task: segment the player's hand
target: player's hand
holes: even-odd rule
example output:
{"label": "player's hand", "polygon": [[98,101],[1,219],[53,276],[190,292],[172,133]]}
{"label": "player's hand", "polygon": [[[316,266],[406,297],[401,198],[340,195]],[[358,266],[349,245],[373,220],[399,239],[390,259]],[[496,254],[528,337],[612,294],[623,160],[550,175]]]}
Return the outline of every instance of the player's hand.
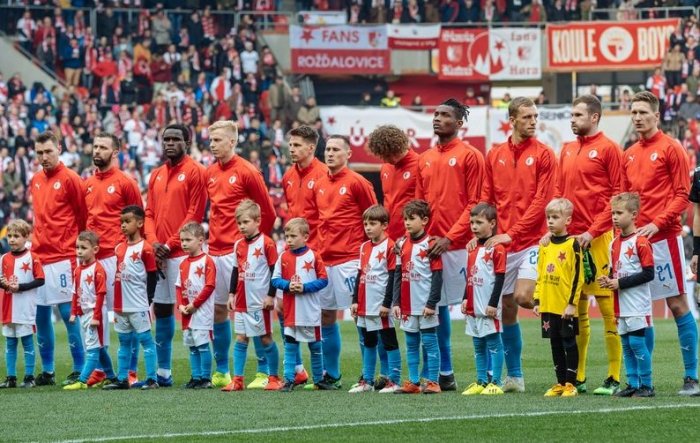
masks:
{"label": "player's hand", "polygon": [[395,319],[400,319],[401,317],[401,310],[400,306],[394,306],[392,309],[393,314]]}
{"label": "player's hand", "polygon": [[462,304],[461,305],[461,312],[466,315],[467,313],[467,300],[463,300]]}
{"label": "player's hand", "polygon": [[15,293],[19,292],[19,284],[17,283],[11,283],[10,285],[9,283],[8,289],[11,293]]}
{"label": "player's hand", "polygon": [[350,310],[351,316],[356,319],[357,317],[358,304],[357,303],[353,303],[352,305],[351,303]]}
{"label": "player's hand", "polygon": [[190,302],[186,307],[187,313],[190,314],[194,313],[197,309],[194,305],[193,302]]}
{"label": "player's hand", "polygon": [[429,258],[437,258],[449,249],[451,242],[451,240],[445,237],[433,237],[434,242],[432,246],[429,250]]}
{"label": "player's hand", "polygon": [[491,306],[487,306],[485,313],[487,317],[492,318],[496,318],[497,314],[497,308]]}
{"label": "player's hand", "polygon": [[659,228],[653,223],[649,223],[649,224],[637,229],[636,233],[639,235],[644,236],[648,238],[650,238],[654,235],[659,232]]}
{"label": "player's hand", "polygon": [[617,290],[619,289],[619,279],[609,279],[608,284],[608,289]]}
{"label": "player's hand", "polygon": [[698,257],[697,255],[693,255],[691,259],[690,264],[691,271],[692,273],[697,275],[697,271]]}
{"label": "player's hand", "polygon": [[275,302],[275,298],[271,296],[266,296],[264,300],[263,301],[262,309],[265,310],[270,311],[274,309]]}
{"label": "player's hand", "polygon": [[235,302],[235,294],[233,293],[229,293],[228,299],[227,306],[228,311],[231,312],[234,310]]}
{"label": "player's hand", "polygon": [[544,234],[540,240],[539,244],[542,246],[546,246],[549,245],[551,238],[551,232],[546,232],[548,233]]}
{"label": "player's hand", "polygon": [[170,253],[170,250],[165,244],[161,243],[153,243],[153,248],[157,258],[163,261],[167,259]]}
{"label": "player's hand", "polygon": [[575,305],[569,304],[566,308],[562,316],[563,319],[570,319],[574,317],[577,311],[577,307]]}
{"label": "player's hand", "polygon": [[476,248],[477,242],[476,236],[467,243],[466,248],[468,252],[474,251],[473,250]]}
{"label": "player's hand", "polygon": [[182,315],[183,314],[187,315],[188,313],[185,305],[180,305],[179,304],[178,309]]}
{"label": "player's hand", "polygon": [[540,316],[540,312],[539,305],[535,305],[533,308],[533,314],[537,316],[538,317]]}
{"label": "player's hand", "polygon": [[607,275],[603,275],[596,280],[598,284],[601,288],[609,288],[609,278]]}
{"label": "player's hand", "polygon": [[390,313],[390,309],[383,306],[379,308],[379,314],[380,318],[386,318],[388,317]]}
{"label": "player's hand", "polygon": [[405,242],[406,238],[405,236],[404,236],[396,240],[394,247],[394,251],[395,255],[400,256],[403,243]]}
{"label": "player's hand", "polygon": [[70,315],[69,319],[69,323],[74,323],[76,319],[76,316],[74,315]]}
{"label": "player's hand", "polygon": [[589,233],[585,232],[576,237],[577,242],[578,242],[582,249],[586,249],[590,247],[591,241],[593,240],[593,236]]}
{"label": "player's hand", "polygon": [[507,244],[511,243],[512,239],[508,234],[498,234],[494,236],[487,240],[484,246],[488,249],[488,248],[492,248],[500,244]]}
{"label": "player's hand", "polygon": [[435,309],[430,309],[432,308],[425,307],[422,314],[425,317],[430,317],[435,315]]}

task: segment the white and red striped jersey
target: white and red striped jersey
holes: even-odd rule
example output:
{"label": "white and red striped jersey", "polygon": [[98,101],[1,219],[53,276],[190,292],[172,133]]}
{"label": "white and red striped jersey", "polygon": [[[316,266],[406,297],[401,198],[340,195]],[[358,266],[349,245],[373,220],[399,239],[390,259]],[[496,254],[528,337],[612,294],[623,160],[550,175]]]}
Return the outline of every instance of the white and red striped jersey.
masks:
{"label": "white and red striped jersey", "polygon": [[[7,324],[11,323],[18,324],[35,324],[36,312],[36,296],[37,290],[35,288],[22,292],[12,293],[8,291],[3,291],[2,300],[2,323]],[[28,250],[19,255],[15,255],[10,252],[2,256],[2,276],[10,283],[17,283],[18,284],[29,283],[37,279],[45,279],[44,273],[39,259]]]}
{"label": "white and red striped jersey", "polygon": [[[506,270],[506,252],[504,247],[500,245],[487,249],[481,244],[477,244],[477,247],[468,253],[467,268],[467,285],[466,289],[467,301],[467,315],[474,317],[486,317],[486,308],[488,307],[495,283],[496,278],[496,274],[505,274]],[[498,311],[496,319],[501,320],[501,300],[499,296]]]}
{"label": "white and red striped jersey", "polygon": [[123,242],[118,244],[115,249],[117,260],[117,270],[115,278],[114,299],[114,311],[119,313],[126,312],[140,312],[149,309],[147,293],[147,273],[157,271],[154,249],[148,242],[142,240],[133,244]]}
{"label": "white and red striped jersey", "polygon": [[[653,250],[647,238],[633,234],[627,237],[617,236],[613,241],[611,247],[612,278],[619,279],[642,272],[642,267],[654,267]],[[652,314],[652,298],[649,282],[641,285],[614,291],[614,309],[616,317],[647,316]]]}
{"label": "white and red striped jersey", "polygon": [[238,269],[238,282],[234,310],[238,312],[245,312],[261,310],[263,302],[269,291],[271,276],[270,267],[274,265],[278,258],[276,246],[273,240],[264,234],[260,234],[255,240],[239,239],[234,245],[235,260],[233,266]]}
{"label": "white and red striped jersey", "polygon": [[[276,263],[272,278],[279,278],[293,282],[300,282],[304,284],[320,279],[328,279],[321,255],[307,248],[305,251],[297,254],[289,250],[282,252]],[[297,294],[285,291],[283,295],[284,321],[285,327],[306,326],[321,326],[320,292]]]}
{"label": "white and red striped jersey", "polygon": [[360,278],[358,284],[358,309],[357,314],[361,316],[377,316],[382,305],[386,293],[386,289],[389,282],[389,271],[395,270],[396,266],[396,256],[394,250],[394,243],[391,239],[387,238],[378,244],[373,244],[372,241],[367,241],[362,244],[360,248]]}
{"label": "white and red striped jersey", "polygon": [[187,257],[180,265],[180,270],[176,282],[176,288],[178,303],[185,306],[192,302],[197,309],[191,315],[182,315],[182,329],[212,330],[214,317],[214,297],[211,296],[214,290],[216,282],[216,269],[213,260],[206,253],[195,257]]}
{"label": "white and red striped jersey", "polygon": [[442,270],[442,261],[439,257],[431,260],[427,254],[431,246],[428,235],[424,234],[421,238],[414,240],[409,237],[404,242],[401,248],[401,254],[396,263],[401,265],[401,295],[400,306],[402,315],[422,315],[429,298],[431,287],[432,275],[434,271]]}
{"label": "white and red striped jersey", "polygon": [[96,261],[88,265],[78,265],[74,272],[74,288],[72,306],[72,315],[82,315],[86,311],[93,310],[93,319],[102,321],[102,308],[104,305],[107,291],[106,282],[106,275],[102,265]]}

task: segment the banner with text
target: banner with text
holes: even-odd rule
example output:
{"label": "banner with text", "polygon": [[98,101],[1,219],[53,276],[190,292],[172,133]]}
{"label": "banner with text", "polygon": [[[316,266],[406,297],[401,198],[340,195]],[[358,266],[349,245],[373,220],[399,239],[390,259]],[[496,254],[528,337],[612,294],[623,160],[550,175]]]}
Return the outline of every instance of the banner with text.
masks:
{"label": "banner with text", "polygon": [[406,50],[420,50],[433,49],[437,47],[441,28],[440,24],[412,25],[403,24],[399,25],[389,24],[388,29],[389,46],[391,49]]}
{"label": "banner with text", "polygon": [[670,44],[670,36],[680,23],[680,19],[663,19],[627,22],[573,22],[562,25],[556,24],[546,24],[548,64],[549,69],[566,71],[577,70],[626,70],[658,67],[661,63]]}
{"label": "banner with text", "polygon": [[541,32],[537,29],[515,28],[483,29],[465,29],[443,28],[440,33],[439,46],[439,64],[438,77],[442,80],[471,81],[506,80],[529,80],[541,78]]}
{"label": "banner with text", "polygon": [[[575,139],[576,138],[571,129],[571,106],[563,106],[561,107],[538,107],[538,121],[537,125],[536,138],[540,141],[550,146],[558,155],[564,143]],[[512,131],[508,116],[508,110],[505,108],[490,108],[489,113],[489,139],[490,147],[506,142]]]}
{"label": "banner with text", "polygon": [[[395,125],[406,133],[410,141],[411,147],[419,153],[437,144],[437,139],[434,135],[432,123],[433,114],[412,111],[402,108],[382,108],[374,107],[362,108],[342,106],[328,106],[319,108],[326,133],[346,135],[350,138],[352,151],[351,163],[381,163],[381,161],[370,153],[366,146],[370,134],[377,126],[390,124]],[[487,129],[487,107],[471,107],[468,122],[460,129],[459,136],[485,153]]]}
{"label": "banner with text", "polygon": [[292,71],[296,73],[339,74],[381,74],[390,72],[390,52],[388,48],[387,26],[370,26],[364,27],[342,26],[305,27],[292,25],[290,29],[290,42]]}
{"label": "banner with text", "polygon": [[308,25],[343,25],[347,23],[347,15],[345,11],[299,11],[298,16],[303,24]]}

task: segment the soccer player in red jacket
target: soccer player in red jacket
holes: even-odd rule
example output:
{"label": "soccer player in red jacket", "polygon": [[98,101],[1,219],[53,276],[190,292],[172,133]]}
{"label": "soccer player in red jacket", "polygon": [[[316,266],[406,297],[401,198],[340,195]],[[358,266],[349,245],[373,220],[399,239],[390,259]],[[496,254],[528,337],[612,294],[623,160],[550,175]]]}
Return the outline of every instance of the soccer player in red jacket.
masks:
{"label": "soccer player in red jacket", "polygon": [[324,363],[328,384],[340,387],[340,355],[341,345],[340,332],[336,319],[337,311],[346,309],[350,307],[354,290],[356,274],[359,263],[357,252],[366,238],[364,231],[362,215],[367,208],[377,203],[372,184],[359,174],[349,169],[347,165],[351,152],[349,140],[345,136],[333,135],[326,142],[325,159],[330,172],[316,184],[315,189],[320,222],[319,227],[323,242],[321,246],[321,256],[325,265],[328,278],[328,286],[321,291],[322,325]]}
{"label": "soccer player in red jacket", "polygon": [[504,345],[507,374],[503,386],[504,392],[524,392],[524,385],[521,357],[522,349],[522,337],[517,318],[518,305],[528,308],[534,307],[533,298],[537,276],[537,259],[540,239],[547,231],[545,220],[545,207],[554,195],[557,165],[555,155],[550,147],[538,141],[535,137],[538,113],[533,101],[524,97],[516,97],[509,104],[509,119],[514,131],[506,142],[490,150],[486,158],[486,171],[481,200],[496,206],[498,234],[492,237],[485,243],[485,247],[490,248],[503,243],[508,252],[502,302],[503,328],[502,338]]}
{"label": "soccer player in red jacket", "polygon": [[171,374],[172,356],[172,343],[175,331],[174,307],[176,300],[176,290],[175,285],[179,272],[180,265],[186,257],[186,253],[182,250],[179,233],[181,227],[190,222],[200,223],[203,219],[206,202],[206,173],[203,166],[186,154],[191,141],[191,134],[186,126],[179,124],[171,124],[164,129],[162,137],[164,154],[167,160],[163,165],[153,170],[149,179],[145,229],[147,241],[153,246],[160,269],[166,277],[158,281],[153,302],[156,329],[155,334],[157,356],[158,360],[157,382],[160,387],[170,387],[173,383]]}
{"label": "soccer player in red jacket", "polygon": [[[208,253],[213,259],[217,269],[217,281],[214,296],[215,310],[213,336],[213,344],[216,369],[211,382],[217,387],[224,387],[231,383],[229,364],[229,352],[232,338],[231,325],[227,304],[230,284],[230,278],[236,258],[233,248],[234,243],[244,236],[239,232],[235,214],[238,206],[244,199],[250,199],[259,205],[261,210],[260,231],[265,234],[270,235],[276,216],[273,204],[261,173],[252,164],[234,153],[238,137],[237,123],[230,121],[218,121],[209,127],[211,152],[218,161],[207,169],[207,190],[210,202]],[[254,337],[253,341],[258,359],[258,369],[255,380],[248,385],[249,389],[263,389],[268,381],[268,368],[263,345],[259,337]]]}
{"label": "soccer player in red jacket", "polygon": [[454,99],[449,99],[436,108],[433,119],[433,129],[438,138],[438,145],[422,154],[418,162],[418,176],[415,198],[427,200],[433,210],[428,232],[436,238],[430,250],[431,258],[441,255],[443,266],[443,282],[441,298],[438,308],[438,316],[440,320],[438,328],[438,342],[440,349],[439,383],[442,390],[447,391],[457,390],[451,359],[451,323],[448,306],[461,304],[466,285],[466,272],[467,252],[464,246],[472,236],[469,223],[471,210],[479,201],[484,171],[484,160],[482,154],[472,146],[460,139],[459,131],[468,117],[467,109]]}
{"label": "soccer player in red jacket", "polygon": [[[93,146],[93,162],[97,169],[94,174],[85,181],[85,201],[87,209],[87,218],[86,227],[98,235],[100,244],[97,259],[105,270],[106,277],[107,297],[106,301],[108,311],[113,310],[115,277],[117,270],[117,259],[115,253],[115,247],[125,239],[120,229],[120,220],[122,208],[133,205],[143,208],[142,199],[138,185],[135,180],[120,170],[114,163],[115,158],[121,147],[121,142],[115,135],[108,133],[100,133],[94,137]],[[129,382],[133,385],[137,380],[136,376],[138,349],[138,341],[134,340],[130,367]],[[102,382],[105,378],[104,371],[98,369],[92,374],[87,383],[90,386]]]}
{"label": "soccer player in red jacket", "polygon": [[59,158],[61,150],[59,140],[54,133],[48,131],[37,136],[35,146],[36,157],[42,167],[41,171],[34,175],[29,185],[34,211],[34,226],[31,251],[41,260],[45,274],[45,285],[37,289],[37,342],[42,362],[42,372],[36,379],[37,386],[55,384],[54,366],[54,330],[52,320],[52,306],[57,306],[68,333],[68,342],[73,361],[73,371],[65,381],[70,384],[77,381],[84,364],[84,351],[79,324],[69,322],[73,282],[73,272],[76,266],[76,242],[79,232],[85,229],[86,215],[83,182],[77,174],[63,165]]}
{"label": "soccer player in red jacket", "polygon": [[[681,236],[681,214],[687,209],[690,184],[687,156],[679,142],[658,129],[659,117],[659,100],[647,90],[634,95],[632,99],[632,120],[640,140],[623,153],[623,178],[625,191],[638,193],[641,201],[637,233],[648,238],[652,245],[656,275],[650,285],[653,300],[665,299],[677,323],[679,341],[685,369],[683,385],[678,393],[683,396],[700,395],[698,383],[698,329],[686,300],[685,261]],[[648,342],[653,344],[653,329],[646,328]]]}

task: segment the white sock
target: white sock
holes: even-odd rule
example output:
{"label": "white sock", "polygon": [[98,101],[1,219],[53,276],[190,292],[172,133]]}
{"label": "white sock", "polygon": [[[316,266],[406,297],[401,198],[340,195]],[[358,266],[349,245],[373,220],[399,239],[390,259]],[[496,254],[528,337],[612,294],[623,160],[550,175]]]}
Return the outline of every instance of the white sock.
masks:
{"label": "white sock", "polygon": [[157,375],[163,377],[163,378],[167,378],[171,376],[171,370],[169,369],[163,369],[159,368],[158,370],[157,368]]}
{"label": "white sock", "polygon": [[301,373],[304,369],[303,365],[296,365],[295,368],[295,372],[297,373]]}

